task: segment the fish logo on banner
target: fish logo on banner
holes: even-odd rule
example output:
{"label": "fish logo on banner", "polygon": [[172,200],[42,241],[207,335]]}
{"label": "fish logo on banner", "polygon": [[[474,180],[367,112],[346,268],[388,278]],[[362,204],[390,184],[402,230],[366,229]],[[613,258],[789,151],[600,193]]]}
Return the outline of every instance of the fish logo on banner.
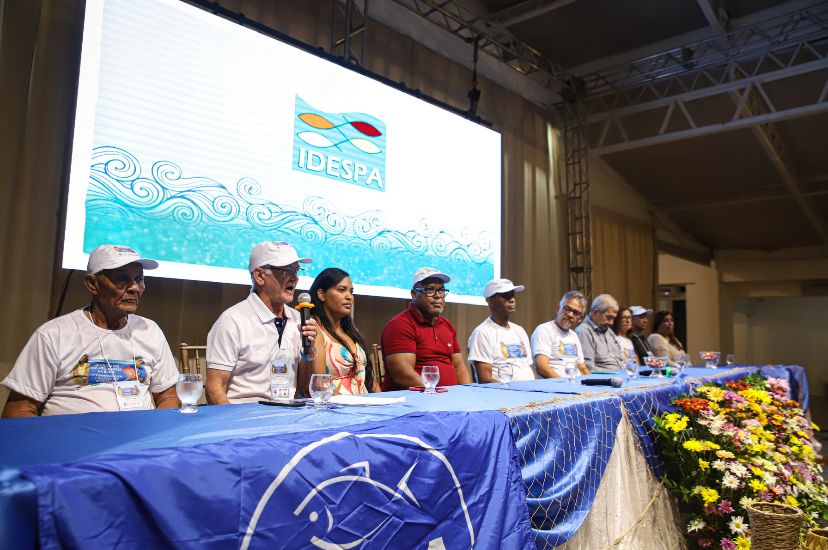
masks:
{"label": "fish logo on banner", "polygon": [[314,108],[297,95],[295,101],[293,169],[302,172],[379,191],[385,191],[386,136],[384,123],[375,117],[362,113],[326,113]]}
{"label": "fish logo on banner", "polygon": [[[257,548],[257,525],[279,525],[281,544],[286,547],[315,547],[323,549],[359,548],[364,543],[376,548],[381,542],[391,548],[421,540],[430,550],[474,547],[475,536],[463,490],[453,467],[444,454],[416,437],[402,434],[355,434],[341,432],[304,446],[291,457],[263,492],[250,519],[240,549]],[[262,547],[270,545],[273,540],[261,540]],[[281,514],[291,517],[272,517]],[[350,454],[355,461],[347,460]]]}

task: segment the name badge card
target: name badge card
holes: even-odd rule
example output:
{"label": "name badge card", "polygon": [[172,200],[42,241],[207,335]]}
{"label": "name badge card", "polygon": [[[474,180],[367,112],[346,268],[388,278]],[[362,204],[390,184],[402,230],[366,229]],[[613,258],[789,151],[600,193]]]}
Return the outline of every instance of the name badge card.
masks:
{"label": "name badge card", "polygon": [[271,399],[288,399],[292,397],[290,394],[290,378],[287,363],[287,357],[284,351],[280,350],[275,359],[271,360],[270,367]]}
{"label": "name badge card", "polygon": [[148,390],[147,386],[136,380],[130,380],[126,381],[120,381],[114,382],[115,393],[118,404],[120,410],[142,410],[148,408],[146,403]]}

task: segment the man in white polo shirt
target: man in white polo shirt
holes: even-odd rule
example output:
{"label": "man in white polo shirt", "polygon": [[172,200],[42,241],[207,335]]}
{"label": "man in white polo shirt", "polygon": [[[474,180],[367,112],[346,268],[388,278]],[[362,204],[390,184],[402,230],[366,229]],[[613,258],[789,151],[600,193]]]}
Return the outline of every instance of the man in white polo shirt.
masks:
{"label": "man in white polo shirt", "polygon": [[300,328],[300,313],[286,304],[292,302],[302,264],[311,263],[311,258],[300,258],[291,245],[285,242],[263,242],[255,245],[251,252],[249,261],[252,289],[248,298],[224,311],[208,334],[206,355],[207,367],[206,397],[209,404],[241,403],[297,397],[305,393],[315,357],[302,354],[302,335],[307,336],[312,342],[317,334],[313,319]]}
{"label": "man in white polo shirt", "polygon": [[143,270],[155,269],[158,265],[156,261],[144,258],[127,246],[101,245],[90,253],[84,284],[92,297],[89,305],[45,323],[36,330],[22,351],[9,375],[2,383],[10,392],[2,417],[14,417],[176,407],[181,406],[174,389],[179,375],[172,354],[163,333],[155,322],[134,314],[145,289]]}
{"label": "man in white polo shirt", "polygon": [[521,285],[514,285],[509,279],[495,279],[485,285],[483,294],[490,309],[490,316],[473,330],[468,342],[469,353],[468,359],[475,369],[480,383],[495,382],[497,373],[493,372],[493,363],[503,361],[512,365],[513,380],[535,380],[536,376],[532,365],[531,350],[529,339],[524,329],[515,323],[510,323],[509,318],[516,312],[516,293],[523,291],[525,287]]}
{"label": "man in white polo shirt", "polygon": [[549,378],[561,377],[565,376],[565,363],[570,362],[575,362],[581,374],[590,374],[585,364],[581,343],[573,328],[583,319],[587,305],[586,300],[582,293],[575,291],[570,291],[563,296],[556,311],[557,315],[555,319],[538,326],[533,333],[531,340],[531,345],[537,371],[542,377]]}

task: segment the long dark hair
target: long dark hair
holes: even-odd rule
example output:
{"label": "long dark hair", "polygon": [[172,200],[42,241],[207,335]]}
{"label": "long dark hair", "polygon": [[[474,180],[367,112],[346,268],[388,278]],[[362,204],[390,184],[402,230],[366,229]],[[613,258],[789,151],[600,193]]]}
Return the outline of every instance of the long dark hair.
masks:
{"label": "long dark hair", "polygon": [[[675,319],[671,311],[662,310],[655,313],[654,317],[653,326],[653,333],[658,333],[658,329],[663,321],[668,315],[674,318],[674,327],[675,327]],[[683,351],[683,346],[680,341],[674,336],[675,328],[674,329],[674,332],[670,334],[667,338],[670,343],[676,348]]]}
{"label": "long dark hair", "polygon": [[[355,354],[357,350],[351,350],[346,342],[336,333],[324,307],[324,303],[318,297],[318,290],[325,292],[330,288],[338,284],[346,277],[350,277],[348,273],[338,268],[331,267],[325,269],[318,274],[310,288],[309,293],[311,297],[311,302],[314,306],[313,313],[328,333],[347,349],[353,356],[355,366],[357,358]],[[373,374],[372,364],[363,338],[349,314],[340,320],[340,327],[353,341],[357,345],[363,348],[366,358],[365,363],[365,385],[369,392],[373,387]]]}
{"label": "long dark hair", "polygon": [[627,307],[621,307],[618,311],[617,315],[613,323],[613,330],[617,336],[629,337],[627,336],[632,329],[628,330],[626,334],[621,334],[620,332],[621,316],[624,311],[632,311]]}

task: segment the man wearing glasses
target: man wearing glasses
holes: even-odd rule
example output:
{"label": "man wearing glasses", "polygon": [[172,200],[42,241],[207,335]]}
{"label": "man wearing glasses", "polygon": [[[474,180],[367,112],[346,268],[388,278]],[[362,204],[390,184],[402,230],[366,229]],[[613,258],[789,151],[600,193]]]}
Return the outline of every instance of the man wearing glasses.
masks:
{"label": "man wearing glasses", "polygon": [[249,261],[252,289],[247,299],[227,309],[218,319],[208,334],[206,355],[207,365],[206,397],[209,404],[243,403],[299,396],[307,386],[315,356],[303,356],[301,339],[303,335],[313,340],[317,333],[313,319],[302,327],[300,314],[286,304],[292,302],[302,264],[311,263],[311,258],[300,258],[291,245],[285,242],[262,242],[253,246]]}
{"label": "man wearing glasses", "polygon": [[610,294],[601,294],[594,299],[590,307],[589,315],[576,331],[583,346],[585,363],[592,373],[603,373],[616,372],[624,367],[623,353],[619,343],[614,333],[611,329],[619,308],[617,301]]}
{"label": "man wearing glasses", "polygon": [[89,305],[45,323],[35,331],[18,358],[11,372],[2,384],[11,391],[3,412],[3,417],[15,417],[180,407],[175,390],[178,374],[171,351],[162,331],[153,321],[134,314],[145,290],[144,271],[157,268],[157,261],[143,258],[128,246],[102,245],[90,252],[84,284],[92,297]]}
{"label": "man wearing glasses", "polygon": [[462,358],[456,330],[449,320],[441,315],[445,305],[445,297],[448,291],[443,284],[450,282],[450,276],[428,267],[422,267],[415,272],[411,292],[412,299],[407,308],[389,321],[383,329],[381,340],[387,371],[383,384],[383,391],[402,389],[422,385],[420,374],[423,365],[437,365],[440,372],[439,385],[444,386],[471,383],[470,373]]}
{"label": "man wearing glasses", "polygon": [[580,340],[573,328],[578,326],[583,318],[586,307],[586,299],[580,292],[570,291],[563,295],[556,310],[556,319],[537,326],[530,341],[536,369],[541,377],[548,378],[565,377],[565,364],[570,363],[576,364],[581,374],[590,374],[589,370],[585,364],[583,350]]}

